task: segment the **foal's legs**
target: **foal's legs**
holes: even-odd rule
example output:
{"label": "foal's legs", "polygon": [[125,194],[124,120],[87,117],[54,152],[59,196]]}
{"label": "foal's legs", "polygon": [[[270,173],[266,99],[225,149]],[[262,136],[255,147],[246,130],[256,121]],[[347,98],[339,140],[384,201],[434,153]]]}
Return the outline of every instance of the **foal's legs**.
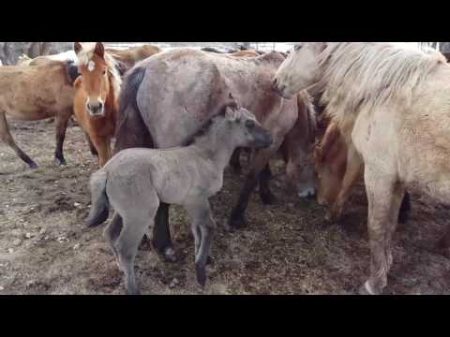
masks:
{"label": "foal's legs", "polygon": [[116,211],[110,223],[104,230],[104,236],[109,244],[117,260],[118,262],[119,260],[118,253],[115,245],[123,226],[122,222],[122,218],[120,216]]}
{"label": "foal's legs", "polygon": [[369,206],[368,219],[368,225],[371,255],[371,260],[370,277],[365,283],[361,291],[371,294],[380,294],[387,284],[387,274],[392,263],[391,240],[397,224],[398,216],[400,207],[404,193],[404,188],[392,177],[383,176],[371,169],[366,167],[365,170],[365,183]]}
{"label": "foal's legs", "polygon": [[208,199],[198,200],[187,205],[185,207],[191,217],[192,221],[191,228],[194,236],[195,244],[195,258],[197,281],[201,286],[205,286],[206,280],[206,265],[210,254],[213,236],[216,225],[212,215],[212,214]]}
{"label": "foal's legs", "polygon": [[55,160],[57,164],[61,165],[65,165],[66,163],[63,153],[63,145],[65,138],[66,131],[69,120],[72,114],[72,110],[66,110],[56,115],[55,119],[56,131],[56,141]]}
{"label": "foal's legs", "polygon": [[13,149],[18,157],[28,164],[29,167],[34,169],[38,167],[36,163],[24,152],[17,146],[9,130],[9,129],[4,111],[0,111],[0,137],[2,141],[3,141]]}

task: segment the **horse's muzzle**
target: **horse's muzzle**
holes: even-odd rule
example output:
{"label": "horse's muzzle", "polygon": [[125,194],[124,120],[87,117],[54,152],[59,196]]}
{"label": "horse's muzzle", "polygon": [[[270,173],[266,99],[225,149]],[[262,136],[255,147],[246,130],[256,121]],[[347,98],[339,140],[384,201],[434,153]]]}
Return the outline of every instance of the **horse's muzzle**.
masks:
{"label": "horse's muzzle", "polygon": [[95,117],[100,117],[104,116],[104,104],[101,102],[99,102],[91,103],[90,102],[86,104],[87,111],[89,112],[90,116]]}
{"label": "horse's muzzle", "polygon": [[274,79],[272,83],[272,90],[277,94],[282,97],[286,99],[289,99],[293,96],[291,95],[286,94],[285,89],[286,89],[286,85],[282,84],[280,84],[276,77]]}

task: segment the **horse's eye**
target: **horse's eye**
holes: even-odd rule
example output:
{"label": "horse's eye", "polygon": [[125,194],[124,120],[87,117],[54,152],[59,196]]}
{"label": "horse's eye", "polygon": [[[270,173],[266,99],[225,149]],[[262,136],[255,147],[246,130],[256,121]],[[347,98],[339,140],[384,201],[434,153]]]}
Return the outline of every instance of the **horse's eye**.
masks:
{"label": "horse's eye", "polygon": [[250,129],[254,127],[255,126],[255,122],[252,120],[248,120],[245,122],[245,126]]}
{"label": "horse's eye", "polygon": [[106,75],[106,70],[103,70],[103,75]]}

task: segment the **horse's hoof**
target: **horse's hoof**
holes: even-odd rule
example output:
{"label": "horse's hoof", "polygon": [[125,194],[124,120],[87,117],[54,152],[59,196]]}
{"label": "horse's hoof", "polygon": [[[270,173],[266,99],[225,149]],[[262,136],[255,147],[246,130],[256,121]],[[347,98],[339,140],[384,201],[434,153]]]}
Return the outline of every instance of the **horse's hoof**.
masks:
{"label": "horse's hoof", "polygon": [[177,261],[177,257],[176,256],[175,251],[172,247],[168,247],[163,250],[162,255],[165,261],[169,262],[173,262],[172,263]]}
{"label": "horse's hoof", "polygon": [[244,215],[237,215],[235,216],[231,216],[229,220],[227,229],[230,231],[236,230],[239,229],[246,227],[247,223],[245,218]]}
{"label": "horse's hoof", "polygon": [[198,284],[203,288],[205,287],[206,281],[206,271],[204,266],[199,266],[201,265],[196,264],[196,275]]}
{"label": "horse's hoof", "polygon": [[260,194],[261,199],[264,204],[267,205],[272,205],[276,203],[277,199],[271,192],[267,193],[264,193]]}
{"label": "horse's hoof", "polygon": [[62,166],[66,165],[66,162],[64,158],[55,158],[55,161],[58,166]]}
{"label": "horse's hoof", "polygon": [[35,162],[31,162],[28,164],[30,169],[37,169],[38,167],[38,166]]}
{"label": "horse's hoof", "polygon": [[208,256],[206,261],[206,265],[212,265],[214,262],[213,258],[210,256]]}

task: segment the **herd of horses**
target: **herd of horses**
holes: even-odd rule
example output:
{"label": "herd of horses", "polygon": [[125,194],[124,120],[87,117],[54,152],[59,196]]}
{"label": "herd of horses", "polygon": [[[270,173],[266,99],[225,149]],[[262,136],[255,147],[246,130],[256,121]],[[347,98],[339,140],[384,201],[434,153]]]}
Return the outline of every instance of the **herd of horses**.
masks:
{"label": "herd of horses", "polygon": [[[195,264],[198,283],[204,286],[215,225],[208,199],[222,188],[224,170],[228,165],[239,171],[243,151],[249,155],[247,176],[229,218],[228,229],[235,230],[247,225],[245,214],[250,196],[257,186],[263,204],[270,204],[276,201],[269,184],[271,177],[270,161],[280,155],[286,162],[286,185],[303,197],[317,196],[318,203],[328,206],[326,219],[337,220],[345,210],[345,204],[355,183],[363,177],[368,200],[368,225],[371,255],[370,276],[360,289],[359,293],[380,294],[387,285],[387,275],[392,262],[391,243],[397,223],[406,221],[410,209],[409,192],[422,192],[445,204],[450,196],[450,165],[447,158],[450,153],[450,81],[450,67],[441,53],[406,49],[387,43],[299,43],[288,53],[242,50],[223,53],[208,47],[203,50],[184,48],[165,50],[149,45],[120,50],[105,48],[101,42],[85,44],[74,43],[75,60],[55,55],[20,60],[18,66],[0,66],[0,136],[31,169],[38,166],[12,139],[5,115],[24,120],[36,120],[55,117],[56,133],[55,157],[58,164],[65,164],[63,145],[68,121],[73,114],[84,132],[92,154],[98,157],[99,170],[90,177],[92,204],[86,223],[96,227],[108,219],[110,207],[115,214],[104,233],[123,273],[128,294],[139,294],[134,272],[134,262],[140,242],[146,235],[159,255],[173,262],[175,258],[169,227],[169,208],[171,204],[182,205],[191,217],[191,228],[195,243]],[[450,231],[445,233],[439,243],[443,247],[450,246]]]}

